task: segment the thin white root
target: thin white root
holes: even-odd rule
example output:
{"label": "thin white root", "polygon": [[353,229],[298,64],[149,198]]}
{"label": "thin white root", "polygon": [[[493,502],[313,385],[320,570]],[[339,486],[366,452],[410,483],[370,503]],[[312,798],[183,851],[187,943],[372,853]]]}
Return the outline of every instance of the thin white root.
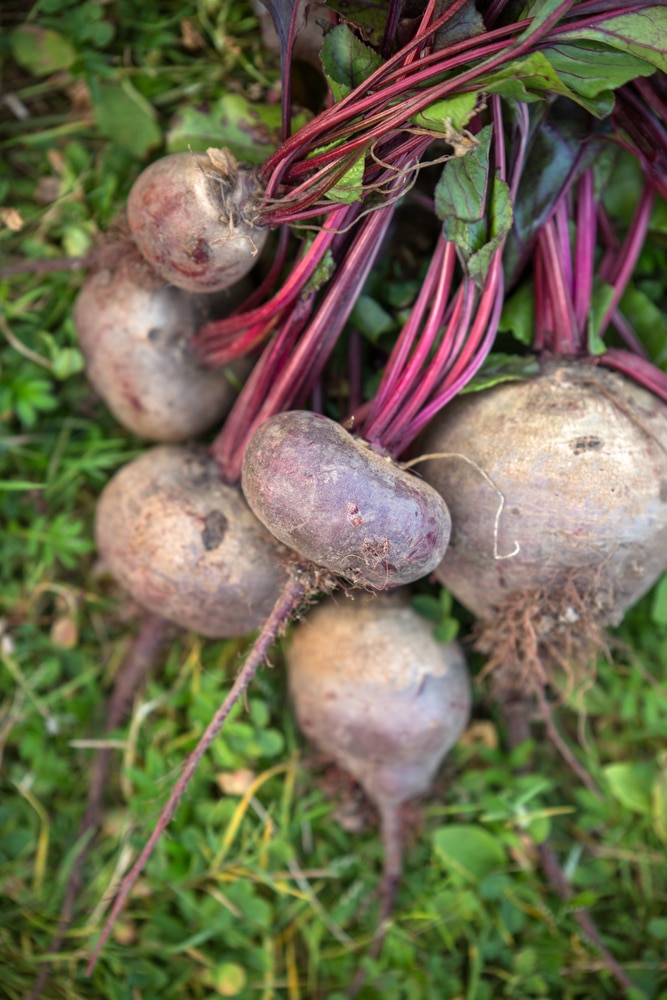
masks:
{"label": "thin white root", "polygon": [[250,235],[246,234],[239,234],[237,235],[232,235],[225,237],[220,237],[212,241],[211,240],[211,245],[215,245],[219,243],[224,243],[239,240],[248,240],[251,246],[251,256],[256,257],[260,251]]}
{"label": "thin white root", "polygon": [[494,559],[498,561],[516,557],[521,550],[519,542],[515,539],[513,552],[501,555],[498,550],[499,523],[505,504],[505,496],[488,475],[476,462],[465,455],[458,453],[432,453],[419,456],[401,466],[406,469],[426,460],[449,458],[457,458],[462,460],[473,467],[499,496],[499,504],[494,523]]}

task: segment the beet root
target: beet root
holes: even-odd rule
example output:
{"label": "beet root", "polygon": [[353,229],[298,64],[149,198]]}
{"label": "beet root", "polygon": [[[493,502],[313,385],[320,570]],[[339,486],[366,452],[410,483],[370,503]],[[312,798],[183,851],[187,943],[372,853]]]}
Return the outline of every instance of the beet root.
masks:
{"label": "beet root", "polygon": [[[508,383],[458,399],[438,416],[418,444],[422,452],[453,456],[429,461],[420,466],[426,479],[441,492],[451,510],[454,527],[450,546],[436,573],[440,579],[476,616],[489,617],[515,592],[566,583],[573,571],[589,573],[603,603],[598,610],[606,623],[618,624],[625,612],[652,585],[667,566],[667,408],[656,397],[617,374],[586,365],[546,363],[541,375],[530,381]],[[477,465],[456,459],[457,453]],[[494,486],[478,473],[481,468]],[[504,503],[498,519],[500,495]]]}
{"label": "beet root", "polygon": [[421,465],[425,478],[442,493],[452,512],[453,530],[451,544],[435,575],[482,621],[478,628],[478,648],[488,655],[496,693],[506,700],[533,692],[545,708],[544,692],[554,673],[565,667],[569,685],[582,680],[604,646],[604,626],[620,622],[626,610],[646,592],[667,567],[667,407],[653,395],[622,376],[587,364],[547,362],[534,380],[504,384],[456,400],[439,415],[418,442],[421,453],[435,456]]}
{"label": "beet root", "polygon": [[357,585],[383,589],[410,582],[429,574],[441,561],[449,540],[450,520],[446,506],[434,489],[349,434],[332,420],[311,412],[293,411],[276,415],[259,426],[248,442],[243,462],[242,488],[251,509],[276,537],[308,560]]}
{"label": "beet root", "polygon": [[411,609],[401,593],[391,593],[340,601],[329,599],[313,610],[293,632],[286,651],[290,693],[300,727],[306,736],[356,778],[376,804],[395,806],[428,790],[440,762],[468,724],[471,702],[470,685],[463,655],[458,643],[440,644],[434,639],[432,626]]}
{"label": "beet root", "polygon": [[293,557],[262,526],[248,508],[238,488],[220,483],[216,466],[202,447],[156,446],[118,471],[102,492],[96,511],[96,538],[98,550],[113,576],[142,606],[179,625],[211,637],[241,636],[259,627],[269,614],[288,580],[288,566]]}
{"label": "beet root", "polygon": [[[189,347],[190,341],[199,326],[210,316],[211,297],[196,296],[172,286],[147,282],[143,275],[131,276],[124,267],[114,271],[107,268],[89,277],[76,298],[74,318],[80,346],[85,359],[87,377],[116,418],[125,428],[142,437],[159,442],[179,442],[195,437],[221,421],[232,405],[237,394],[223,369],[211,370],[199,364]],[[228,294],[230,309],[236,298],[231,289]],[[236,371],[240,374],[248,368],[243,364]]]}
{"label": "beet root", "polygon": [[[331,598],[316,608],[293,632],[286,649],[290,693],[299,724],[305,735],[359,781],[380,812],[384,857],[380,920],[370,955],[379,955],[402,868],[401,804],[427,791],[441,762],[468,724],[471,704],[470,682],[462,653],[457,643],[441,644],[434,640],[432,626],[413,611],[402,592],[362,595],[359,600],[338,602]],[[348,995],[356,995],[365,977],[360,969]]]}
{"label": "beet root", "polygon": [[210,149],[205,153],[174,153],[155,161],[140,174],[130,192],[127,205],[128,222],[134,239],[142,255],[167,282],[192,292],[210,292],[229,287],[249,272],[266,240],[268,230],[254,225],[255,206],[260,192],[259,184],[251,172],[241,169],[229,152],[223,149]]}

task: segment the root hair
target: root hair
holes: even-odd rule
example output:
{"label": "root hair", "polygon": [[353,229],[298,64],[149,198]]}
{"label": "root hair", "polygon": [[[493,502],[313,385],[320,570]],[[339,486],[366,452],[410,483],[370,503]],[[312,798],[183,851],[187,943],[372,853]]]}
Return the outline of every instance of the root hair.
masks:
{"label": "root hair", "polygon": [[604,629],[602,624],[613,605],[612,586],[604,586],[603,566],[568,571],[565,577],[533,589],[516,593],[500,606],[493,617],[478,623],[474,632],[474,647],[489,657],[479,678],[490,677],[494,696],[504,701],[528,697],[544,709],[547,690],[557,691],[556,702],[561,703],[590,686],[594,682],[596,660],[601,655],[609,656]]}

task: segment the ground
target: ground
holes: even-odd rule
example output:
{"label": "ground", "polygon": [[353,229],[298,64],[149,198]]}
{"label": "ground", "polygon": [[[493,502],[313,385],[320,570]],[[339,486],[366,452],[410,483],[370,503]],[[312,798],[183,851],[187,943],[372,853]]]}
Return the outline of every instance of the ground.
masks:
{"label": "ground", "polygon": [[[46,962],[70,874],[81,851],[89,850],[69,932],[57,947],[43,997],[112,999],[232,997],[341,998],[368,950],[379,906],[380,849],[374,813],[351,782],[313,756],[297,732],[287,703],[279,647],[202,765],[168,832],[152,858],[90,979],[83,972],[111,892],[144,840],[182,760],[216,709],[235,674],[246,641],[215,642],[173,630],[131,702],[128,718],[108,731],[109,697],[144,615],[110,581],[96,561],[92,529],[95,499],[111,474],[145,446],[117,426],[85,382],[71,317],[81,269],[0,276],[0,533],[0,997],[25,1000]],[[382,957],[369,965],[362,996],[486,1000],[617,998],[620,990],[575,918],[587,906],[607,947],[637,987],[629,996],[667,999],[667,870],[667,581],[663,580],[629,615],[596,665],[594,683],[571,690],[553,716],[558,733],[592,781],[585,787],[535,718],[532,743],[510,753],[504,724],[484,682],[476,684],[474,717],[429,797],[406,812],[406,869]],[[111,223],[140,167],[164,149],[249,135],[247,97],[257,104],[253,150],[261,160],[276,125],[278,62],[261,50],[255,17],[245,2],[78,3],[46,0],[29,12],[16,2],[4,10],[0,48],[5,96],[0,115],[0,269],[28,258],[81,256]],[[80,836],[94,760],[102,747],[109,752],[101,830]],[[447,630],[457,617],[463,641],[471,634],[470,618],[426,581],[419,605]],[[548,838],[574,893],[566,902],[549,887],[538,849]],[[471,654],[472,673],[482,675],[484,658]]]}

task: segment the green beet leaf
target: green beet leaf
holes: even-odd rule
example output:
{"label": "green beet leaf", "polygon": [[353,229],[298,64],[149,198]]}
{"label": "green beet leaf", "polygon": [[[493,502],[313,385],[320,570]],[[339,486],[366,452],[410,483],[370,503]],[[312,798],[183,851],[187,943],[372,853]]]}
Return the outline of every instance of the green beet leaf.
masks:
{"label": "green beet leaf", "polygon": [[447,225],[451,225],[451,220],[469,224],[481,221],[484,216],[487,193],[490,147],[493,126],[485,126],[477,136],[477,142],[466,156],[453,158],[446,163],[435,191],[435,200],[437,216]]}
{"label": "green beet leaf", "polygon": [[340,100],[367,79],[382,63],[380,56],[371,48],[358,39],[347,25],[341,23],[326,34],[321,53],[322,64],[335,100]]}
{"label": "green beet leaf", "polygon": [[574,44],[566,44],[545,50],[543,56],[557,72],[560,79],[576,94],[581,98],[594,99],[608,93],[613,107],[613,99],[610,92],[637,77],[649,75],[654,72],[654,65],[623,50],[616,50],[600,43],[591,41]]}
{"label": "green beet leaf", "polygon": [[561,32],[560,37],[565,42],[582,40],[598,42],[650,63],[657,68],[667,72],[667,7],[655,6],[616,16],[590,26],[573,28]]}
{"label": "green beet leaf", "polygon": [[[475,144],[465,156],[456,156],[446,163],[435,191],[436,212],[443,223],[444,233],[459,249],[472,279],[480,285],[484,282],[495,252],[502,244],[512,224],[512,204],[508,186],[498,175],[490,175],[489,161],[492,137],[492,126],[487,126],[478,133]],[[489,187],[491,187],[491,196],[489,205]]]}

